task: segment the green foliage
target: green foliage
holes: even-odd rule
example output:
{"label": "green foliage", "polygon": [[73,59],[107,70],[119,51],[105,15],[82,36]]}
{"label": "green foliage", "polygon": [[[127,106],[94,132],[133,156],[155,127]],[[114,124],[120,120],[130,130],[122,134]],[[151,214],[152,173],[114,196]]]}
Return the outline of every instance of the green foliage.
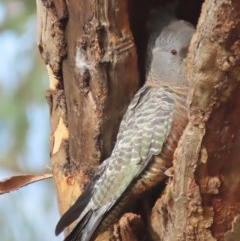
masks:
{"label": "green foliage", "polygon": [[7,14],[6,14],[4,19],[0,27],[1,32],[5,30],[11,29],[19,33],[21,33],[24,31],[26,23],[29,17],[30,16],[36,13],[36,5],[35,1],[31,0],[7,0],[2,2],[1,4]]}
{"label": "green foliage", "polygon": [[[14,39],[12,51],[10,61],[5,70],[0,68],[0,72],[8,72],[4,76],[0,75],[0,128],[7,130],[7,136],[0,136],[5,139],[5,145],[0,148],[1,155],[0,159],[2,166],[8,169],[13,169],[13,171],[21,171],[23,168],[25,173],[27,165],[18,166],[18,161],[19,157],[25,158],[27,150],[26,143],[30,125],[31,113],[29,113],[29,107],[34,106],[47,105],[44,96],[44,91],[47,87],[47,80],[45,68],[42,61],[39,56],[36,41],[36,5],[35,1],[29,0],[10,0],[0,3],[0,9],[3,13],[2,21],[0,27],[0,41],[7,41],[2,37],[10,35]],[[0,140],[0,145],[4,140]]]}
{"label": "green foliage", "polygon": [[[19,173],[49,172],[46,167],[48,164],[49,123],[47,103],[44,96],[44,92],[48,87],[48,81],[45,67],[38,52],[36,40],[36,3],[32,0],[5,0],[0,2],[0,49],[1,47],[0,70],[0,179]],[[0,206],[5,208],[0,209],[0,226],[1,240],[7,241],[54,240],[58,240],[54,236],[54,226],[58,218],[56,204],[53,193],[52,179],[47,182],[43,182],[35,183],[15,192],[3,195],[0,200]]]}

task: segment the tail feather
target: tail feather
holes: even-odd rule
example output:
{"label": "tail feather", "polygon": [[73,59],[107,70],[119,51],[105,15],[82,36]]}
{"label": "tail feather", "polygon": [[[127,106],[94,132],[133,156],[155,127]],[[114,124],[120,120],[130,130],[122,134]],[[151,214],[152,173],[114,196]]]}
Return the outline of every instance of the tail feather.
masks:
{"label": "tail feather", "polygon": [[106,215],[113,205],[112,201],[107,203],[94,211],[93,210],[89,210],[86,214],[75,227],[71,232],[64,240],[65,241],[79,241],[81,240],[86,241],[90,241],[92,238],[99,225],[103,219],[105,215]]}
{"label": "tail feather", "polygon": [[64,229],[66,227],[69,225],[79,217],[89,202],[91,198],[91,194],[92,188],[87,188],[83,193],[76,201],[74,205],[62,216],[57,225],[55,230],[55,234],[57,235],[61,233]]}
{"label": "tail feather", "polygon": [[86,189],[82,194],[76,201],[68,210],[66,213],[64,213],[60,220],[59,220],[55,230],[55,234],[57,235],[61,233],[64,229],[65,228],[78,218],[82,213],[88,204],[91,199],[92,195],[92,191],[95,183],[95,179],[96,179],[95,177],[91,183],[90,183]]}
{"label": "tail feather", "polygon": [[[99,168],[96,173],[94,177],[85,190],[82,194],[76,201],[69,209],[60,219],[57,225],[55,230],[55,234],[58,235],[68,226],[74,221],[78,218],[80,217],[80,216],[83,212],[87,206],[89,202],[91,199],[94,186],[99,177],[101,176],[104,171],[105,167],[105,163],[103,163]],[[86,214],[83,214],[83,218],[84,218]]]}
{"label": "tail feather", "polygon": [[83,230],[84,228],[87,224],[92,214],[92,211],[89,211],[83,218],[74,228],[70,233],[64,240],[65,241],[71,241],[80,240],[83,234]]}

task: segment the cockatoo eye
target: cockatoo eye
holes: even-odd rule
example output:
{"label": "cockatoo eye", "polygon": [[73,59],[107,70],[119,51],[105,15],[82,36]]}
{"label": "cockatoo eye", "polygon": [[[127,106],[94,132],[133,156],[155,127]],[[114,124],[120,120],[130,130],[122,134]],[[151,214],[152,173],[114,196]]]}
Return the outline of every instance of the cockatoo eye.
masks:
{"label": "cockatoo eye", "polygon": [[171,52],[174,56],[175,55],[177,54],[177,51],[174,49],[172,49]]}

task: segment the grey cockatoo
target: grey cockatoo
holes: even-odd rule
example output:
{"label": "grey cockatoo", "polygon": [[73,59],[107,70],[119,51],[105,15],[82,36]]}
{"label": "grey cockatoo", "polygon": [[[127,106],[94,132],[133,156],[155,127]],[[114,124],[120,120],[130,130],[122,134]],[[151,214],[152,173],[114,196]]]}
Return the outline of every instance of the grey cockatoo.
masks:
{"label": "grey cockatoo", "polygon": [[168,17],[159,18],[159,24],[156,25],[149,44],[147,66],[146,83],[136,94],[130,104],[124,116],[119,129],[115,146],[110,157],[103,162],[99,168],[95,176],[84,192],[77,200],[73,206],[63,215],[56,227],[56,234],[59,234],[64,228],[77,219],[78,223],[72,231],[66,238],[65,241],[89,241],[93,239],[97,233],[101,232],[116,220],[123,213],[125,206],[135,200],[142,194],[163,180],[165,170],[171,167],[174,151],[185,127],[188,121],[186,109],[186,99],[188,88],[184,61],[187,53],[190,41],[195,30],[193,26],[187,22]]}

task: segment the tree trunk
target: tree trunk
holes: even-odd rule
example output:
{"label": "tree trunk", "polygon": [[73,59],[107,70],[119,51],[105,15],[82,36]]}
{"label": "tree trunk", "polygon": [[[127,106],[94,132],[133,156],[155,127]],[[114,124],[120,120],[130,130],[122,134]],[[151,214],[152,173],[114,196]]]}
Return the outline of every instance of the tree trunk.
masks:
{"label": "tree trunk", "polygon": [[[84,189],[99,163],[110,155],[122,116],[130,100],[144,78],[144,60],[147,37],[141,26],[146,25],[148,11],[156,6],[156,1],[116,0],[111,1],[61,0],[37,0],[38,18],[38,43],[40,52],[47,66],[51,88],[46,93],[49,102],[51,115],[51,162],[58,195],[60,213],[64,212],[69,208]],[[187,62],[187,66],[191,88],[189,95],[189,123],[179,144],[175,156],[172,174],[163,193],[154,206],[149,221],[151,239],[156,240],[238,240],[240,223],[239,219],[240,185],[239,171],[240,167],[239,152],[240,124],[238,120],[240,113],[240,89],[239,80],[240,46],[239,42],[240,16],[240,3],[236,0],[205,0],[197,28],[191,44]],[[97,238],[98,241],[109,240],[112,235],[117,239],[124,241],[143,240],[142,228],[143,224],[140,216],[130,213],[125,215],[114,226],[114,235],[111,228]],[[193,22],[197,20],[196,7],[201,1],[192,2],[187,0],[182,0],[179,7],[179,16]],[[137,59],[136,46],[137,46],[139,59]],[[189,6],[189,11],[183,6]]]}
{"label": "tree trunk", "polygon": [[174,170],[174,176],[169,181],[164,193],[154,207],[151,218],[152,228],[158,240],[170,241],[175,240],[227,240],[238,241],[240,236],[239,206],[240,200],[240,180],[239,176],[240,170],[240,124],[239,120],[240,112],[240,87],[239,83],[240,77],[240,43],[239,39],[240,19],[240,2],[236,0],[230,1],[217,1],[207,0],[203,5],[202,12],[198,22],[197,31],[192,40],[187,63],[189,79],[192,86],[189,96],[189,123],[175,153]]}

